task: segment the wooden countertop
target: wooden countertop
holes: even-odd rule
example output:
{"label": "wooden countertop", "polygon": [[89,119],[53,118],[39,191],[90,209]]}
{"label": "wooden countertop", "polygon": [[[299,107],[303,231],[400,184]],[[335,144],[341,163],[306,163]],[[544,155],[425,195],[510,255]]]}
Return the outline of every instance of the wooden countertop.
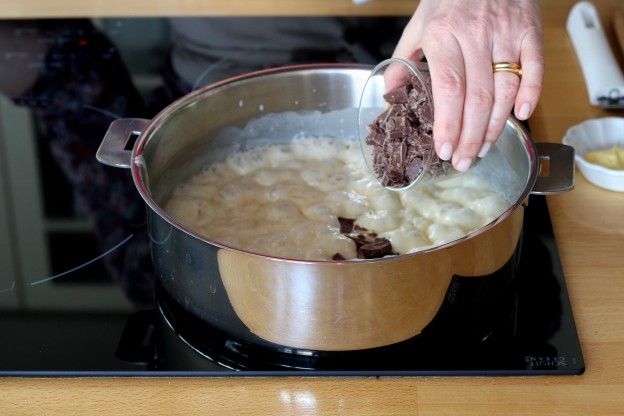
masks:
{"label": "wooden countertop", "polygon": [[364,15],[410,15],[418,2],[414,0],[375,0],[358,6],[351,0],[235,0],[231,1],[215,0],[140,0],[118,1],[81,0],[5,0],[0,8],[0,18],[9,17],[79,17],[108,16],[182,16],[186,15],[221,16],[276,16],[317,15],[335,16]]}
{"label": "wooden countertop", "polygon": [[[43,414],[190,414],[274,415],[278,414],[439,415],[478,415],[491,414],[520,415],[617,415],[624,411],[624,193],[614,193],[592,186],[578,173],[576,188],[572,193],[548,198],[557,240],[587,367],[585,375],[560,377],[448,378],[355,378],[151,379],[0,379],[0,414]],[[240,11],[234,2],[199,0],[160,0],[148,6],[142,1],[104,2],[93,0],[14,0],[0,7],[0,16],[100,15],[209,14],[261,13],[266,14],[346,14],[359,13],[408,14],[414,3],[410,1],[375,0],[367,9],[355,9],[349,0],[320,0],[248,1]],[[580,71],[564,27],[566,16],[574,0],[542,1],[547,69],[542,100],[531,122],[532,130],[537,140],[560,141],[567,128],[588,118],[615,114],[590,107]],[[609,0],[596,1],[606,23],[615,5]]]}

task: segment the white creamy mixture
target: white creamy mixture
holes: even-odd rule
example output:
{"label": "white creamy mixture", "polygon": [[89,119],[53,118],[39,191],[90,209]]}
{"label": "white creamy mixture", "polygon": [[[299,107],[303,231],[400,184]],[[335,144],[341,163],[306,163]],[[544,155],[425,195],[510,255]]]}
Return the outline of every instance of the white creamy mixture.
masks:
{"label": "white creamy mixture", "polygon": [[233,154],[224,162],[213,165],[179,186],[165,205],[165,210],[175,219],[208,238],[234,247],[264,254],[296,259],[329,260],[338,252],[346,259],[357,258],[355,243],[340,232],[338,217],[353,218],[356,224],[390,240],[395,252],[406,254],[454,240],[492,221],[506,209],[508,204],[480,177],[469,173],[430,185],[419,186],[400,192],[384,189],[367,170],[357,142],[315,138],[296,139],[290,145],[275,145]]}

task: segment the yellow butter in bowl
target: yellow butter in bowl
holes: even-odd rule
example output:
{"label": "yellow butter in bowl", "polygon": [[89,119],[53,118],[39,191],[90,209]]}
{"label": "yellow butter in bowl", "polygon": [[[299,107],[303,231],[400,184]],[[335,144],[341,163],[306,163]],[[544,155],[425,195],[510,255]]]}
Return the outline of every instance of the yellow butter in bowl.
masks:
{"label": "yellow butter in bowl", "polygon": [[588,152],[583,156],[588,162],[596,164],[610,169],[619,170],[624,170],[624,149],[618,145],[616,145],[611,148],[605,150]]}

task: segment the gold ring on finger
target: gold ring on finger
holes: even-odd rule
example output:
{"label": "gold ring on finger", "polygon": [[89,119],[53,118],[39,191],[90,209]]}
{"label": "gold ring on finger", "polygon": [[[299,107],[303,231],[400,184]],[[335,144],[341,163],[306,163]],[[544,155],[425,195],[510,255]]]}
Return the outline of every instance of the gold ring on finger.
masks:
{"label": "gold ring on finger", "polygon": [[511,62],[502,62],[498,63],[494,63],[492,66],[493,72],[510,72],[515,74],[521,78],[522,76],[522,69],[519,64],[518,64]]}

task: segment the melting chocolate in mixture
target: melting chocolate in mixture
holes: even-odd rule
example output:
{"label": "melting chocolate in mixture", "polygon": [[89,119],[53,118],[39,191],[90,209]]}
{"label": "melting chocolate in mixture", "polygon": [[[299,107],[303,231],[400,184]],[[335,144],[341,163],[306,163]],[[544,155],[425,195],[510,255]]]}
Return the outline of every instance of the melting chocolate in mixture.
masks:
{"label": "melting chocolate in mixture", "polygon": [[[388,255],[398,255],[393,251],[391,243],[388,239],[382,237],[378,237],[377,233],[368,230],[355,224],[353,219],[338,217],[340,225],[340,232],[350,238],[356,243],[358,258],[365,259],[381,258]],[[334,260],[346,260],[340,253],[336,253],[332,258]]]}
{"label": "melting chocolate in mixture", "polygon": [[[411,82],[386,93],[383,97],[389,105],[388,109],[378,116],[369,127],[369,134],[366,139],[366,143],[372,147],[373,169],[382,184],[388,187],[403,187],[408,185],[418,177],[424,169],[430,170],[432,174],[444,173],[453,169],[451,163],[438,158],[433,151],[432,127],[433,121],[432,104],[428,102],[427,95],[417,78],[413,77]],[[433,160],[427,161],[432,153]],[[425,82],[430,83],[428,77]]]}

